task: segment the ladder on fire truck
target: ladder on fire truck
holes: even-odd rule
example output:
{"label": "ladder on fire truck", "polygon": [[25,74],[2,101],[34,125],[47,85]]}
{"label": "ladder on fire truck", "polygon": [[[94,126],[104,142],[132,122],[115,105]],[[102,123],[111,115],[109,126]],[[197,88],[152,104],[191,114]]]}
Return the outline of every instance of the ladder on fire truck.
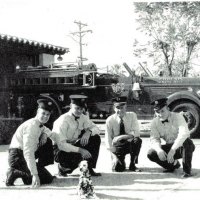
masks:
{"label": "ladder on fire truck", "polygon": [[37,67],[30,67],[19,69],[17,69],[16,73],[12,74],[9,75],[9,85],[14,86],[31,86],[50,85],[60,85],[75,86],[79,85],[80,86],[94,87],[95,85],[95,78],[96,70],[89,68],[85,67],[80,69],[78,66],[74,65],[55,65],[52,67],[43,67],[39,66]]}

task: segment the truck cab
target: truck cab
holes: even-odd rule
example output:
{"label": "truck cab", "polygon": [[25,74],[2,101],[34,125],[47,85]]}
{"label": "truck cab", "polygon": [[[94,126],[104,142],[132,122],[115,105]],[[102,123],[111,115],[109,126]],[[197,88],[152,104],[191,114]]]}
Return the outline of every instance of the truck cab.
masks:
{"label": "truck cab", "polygon": [[133,77],[134,81],[133,86],[133,100],[134,98],[133,104],[134,110],[137,114],[139,118],[147,118],[151,119],[154,115],[154,111],[150,103],[155,100],[160,98],[167,97],[168,99],[168,106],[171,111],[178,112],[182,113],[186,120],[192,137],[199,137],[200,135],[200,78],[176,77],[167,77],[159,76],[155,77],[145,76],[141,76],[139,77]]}

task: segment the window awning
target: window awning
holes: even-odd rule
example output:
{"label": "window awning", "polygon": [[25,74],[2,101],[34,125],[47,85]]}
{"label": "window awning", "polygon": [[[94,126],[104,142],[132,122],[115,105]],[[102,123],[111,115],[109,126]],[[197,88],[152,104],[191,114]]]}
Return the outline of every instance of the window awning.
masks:
{"label": "window awning", "polygon": [[3,52],[14,52],[30,54],[30,55],[35,54],[45,53],[53,55],[58,54],[58,55],[62,55],[69,52],[69,50],[70,49],[58,46],[57,46],[50,44],[27,39],[14,36],[12,36],[5,34],[0,34],[0,53]]}

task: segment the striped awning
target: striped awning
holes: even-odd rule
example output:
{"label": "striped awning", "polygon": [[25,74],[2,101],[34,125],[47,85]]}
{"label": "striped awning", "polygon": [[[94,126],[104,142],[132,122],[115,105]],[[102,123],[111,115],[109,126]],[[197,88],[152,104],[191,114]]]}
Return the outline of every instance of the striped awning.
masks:
{"label": "striped awning", "polygon": [[[35,51],[37,50],[43,53],[47,52],[48,53],[55,55],[56,54],[62,55],[69,52],[69,50],[70,49],[58,46],[57,46],[50,44],[27,39],[18,37],[0,33],[0,43],[2,47],[5,46],[5,43],[12,43],[12,45],[16,45],[15,44],[19,47],[20,45],[23,49],[23,46],[27,46],[31,47],[35,49]],[[3,42],[3,46],[2,44]]]}

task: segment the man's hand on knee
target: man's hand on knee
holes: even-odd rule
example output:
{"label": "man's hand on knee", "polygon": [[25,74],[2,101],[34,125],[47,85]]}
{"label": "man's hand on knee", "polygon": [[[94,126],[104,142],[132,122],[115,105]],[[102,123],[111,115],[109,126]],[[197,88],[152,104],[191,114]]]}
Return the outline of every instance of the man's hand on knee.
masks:
{"label": "man's hand on knee", "polygon": [[159,150],[161,151],[157,152],[158,156],[161,161],[163,161],[167,160],[167,155],[165,151],[163,150]]}
{"label": "man's hand on knee", "polygon": [[173,163],[174,161],[175,150],[173,149],[171,149],[168,154],[167,157],[168,164],[169,163]]}
{"label": "man's hand on knee", "polygon": [[86,146],[88,144],[90,136],[91,136],[91,131],[87,130],[82,136],[80,140],[80,144],[83,146]]}
{"label": "man's hand on knee", "polygon": [[42,133],[40,136],[39,141],[39,147],[43,146],[47,141],[47,137],[48,138],[46,133]]}
{"label": "man's hand on knee", "polygon": [[88,159],[92,157],[92,154],[91,156],[90,152],[85,149],[79,147],[79,153],[81,153],[83,159]]}

